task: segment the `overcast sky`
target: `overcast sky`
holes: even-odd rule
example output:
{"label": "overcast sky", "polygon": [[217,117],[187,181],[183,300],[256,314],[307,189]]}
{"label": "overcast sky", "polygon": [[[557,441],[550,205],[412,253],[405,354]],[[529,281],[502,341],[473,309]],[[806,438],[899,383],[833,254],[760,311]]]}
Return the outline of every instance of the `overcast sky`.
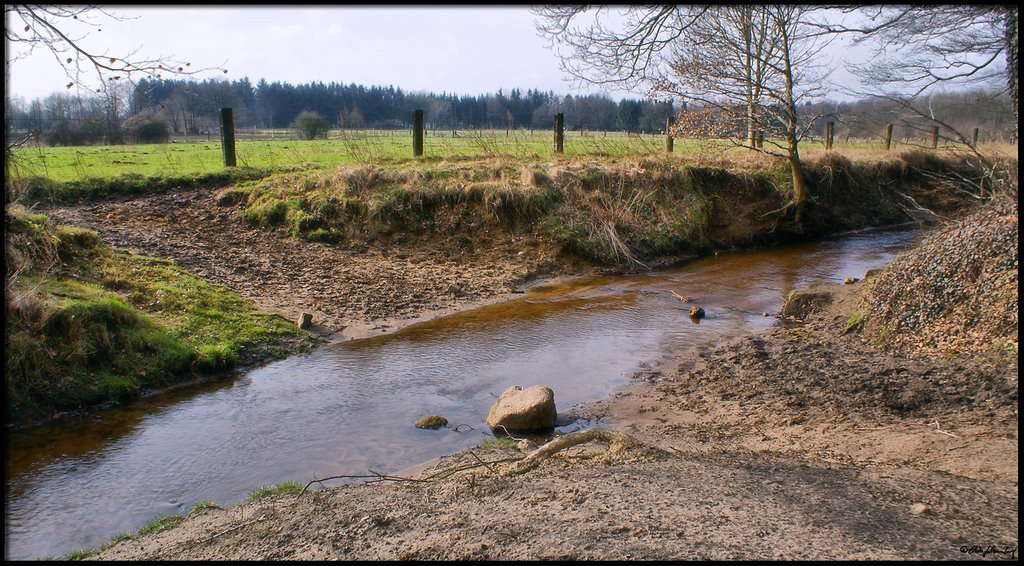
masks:
{"label": "overcast sky", "polygon": [[[108,10],[126,21],[98,18],[102,32],[89,27],[71,31],[77,36],[89,30],[82,43],[90,49],[120,56],[135,50],[145,58],[170,57],[191,62],[194,67],[225,67],[230,73],[212,72],[188,78],[264,79],[297,84],[315,81],[402,87],[405,91],[427,91],[474,95],[515,88],[549,90],[559,94],[583,94],[601,91],[581,88],[567,80],[546,40],[538,36],[528,6],[470,7],[326,7],[154,7],[114,6]],[[39,48],[31,57],[12,63],[6,93],[29,100],[56,92],[67,92],[68,77],[49,51]],[[623,93],[608,93],[619,99]]]}

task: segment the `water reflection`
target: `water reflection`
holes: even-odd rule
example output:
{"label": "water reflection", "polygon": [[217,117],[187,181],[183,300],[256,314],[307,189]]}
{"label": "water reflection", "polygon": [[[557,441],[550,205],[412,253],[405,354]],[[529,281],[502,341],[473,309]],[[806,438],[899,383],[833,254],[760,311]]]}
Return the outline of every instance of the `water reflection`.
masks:
{"label": "water reflection", "polygon": [[[496,397],[509,385],[551,385],[560,413],[577,404],[599,400],[627,383],[642,362],[769,327],[786,291],[821,281],[838,282],[884,264],[911,238],[909,233],[862,233],[831,242],[752,252],[723,253],[658,274],[598,278],[536,288],[515,300],[411,326],[393,334],[335,344],[246,373],[231,381],[179,391],[104,415],[8,435],[5,544],[8,559],[36,558],[103,544],[118,532],[132,532],[158,516],[183,513],[202,500],[233,506],[258,486],[373,470],[392,473],[443,454],[476,445],[489,433],[483,418]],[[466,433],[415,429],[414,420],[429,414],[441,414]],[[691,297],[707,314],[698,325],[689,320],[689,307],[672,294]]]}

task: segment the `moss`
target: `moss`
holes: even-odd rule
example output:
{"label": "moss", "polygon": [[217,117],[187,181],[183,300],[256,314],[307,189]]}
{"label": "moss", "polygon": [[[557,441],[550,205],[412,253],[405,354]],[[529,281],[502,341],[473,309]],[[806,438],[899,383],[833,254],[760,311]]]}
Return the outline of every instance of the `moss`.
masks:
{"label": "moss", "polygon": [[280,200],[267,200],[267,201],[251,206],[244,211],[243,217],[252,227],[262,227],[279,225],[284,223],[288,213],[288,204]]}
{"label": "moss", "polygon": [[855,312],[848,319],[844,326],[844,333],[859,332],[863,327],[865,320],[865,314],[861,312]]}
{"label": "moss", "polygon": [[51,225],[44,215],[29,215],[14,209],[8,215],[9,250],[17,250],[19,269],[8,273],[8,292],[5,297],[5,378],[8,422],[21,423],[47,418],[55,412],[77,410],[105,403],[124,403],[139,396],[143,391],[193,377],[194,373],[218,372],[257,356],[284,355],[287,351],[312,345],[313,339],[279,316],[258,312],[253,306],[224,287],[211,285],[178,268],[173,262],[131,254],[108,247],[91,231]]}
{"label": "moss", "polygon": [[503,436],[501,437],[497,437],[493,439],[485,439],[480,444],[480,448],[483,450],[499,450],[512,448],[513,449],[517,448],[518,444],[517,441],[509,437]]}

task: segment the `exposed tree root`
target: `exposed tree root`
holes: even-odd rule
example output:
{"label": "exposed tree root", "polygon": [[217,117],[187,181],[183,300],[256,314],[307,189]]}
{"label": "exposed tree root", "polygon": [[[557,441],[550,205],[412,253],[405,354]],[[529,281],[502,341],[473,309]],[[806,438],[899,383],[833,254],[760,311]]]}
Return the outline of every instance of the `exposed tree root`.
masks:
{"label": "exposed tree root", "polygon": [[577,445],[596,440],[602,441],[609,444],[609,452],[613,452],[640,444],[634,438],[621,432],[604,429],[588,429],[588,430],[570,433],[559,437],[538,448],[523,459],[508,466],[501,471],[500,475],[506,476],[523,473],[536,467],[544,459],[560,451]]}

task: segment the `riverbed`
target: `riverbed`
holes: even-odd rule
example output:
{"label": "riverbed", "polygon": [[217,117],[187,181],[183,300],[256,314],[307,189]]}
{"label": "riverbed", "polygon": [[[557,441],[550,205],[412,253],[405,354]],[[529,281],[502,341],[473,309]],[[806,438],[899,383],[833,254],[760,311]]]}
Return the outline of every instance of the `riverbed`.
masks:
{"label": "riverbed", "polygon": [[[787,291],[821,282],[838,282],[884,265],[917,235],[907,231],[865,231],[818,243],[719,254],[657,273],[584,279],[529,288],[517,299],[409,326],[397,332],[368,339],[331,343],[311,353],[283,360],[223,381],[144,400],[126,408],[8,435],[5,536],[8,559],[27,559],[62,555],[81,548],[101,545],[120,532],[133,532],[156,517],[186,513],[197,502],[212,501],[223,506],[237,504],[258,486],[343,474],[392,473],[439,456],[477,445],[491,435],[483,419],[492,401],[508,386],[544,384],[553,388],[559,412],[607,397],[672,353],[706,346],[771,326]],[[428,414],[445,415],[450,428],[433,431],[414,428],[413,421]],[[707,317],[696,322],[688,316],[692,304],[704,309]],[[592,426],[596,423],[566,422],[561,430]]]}

